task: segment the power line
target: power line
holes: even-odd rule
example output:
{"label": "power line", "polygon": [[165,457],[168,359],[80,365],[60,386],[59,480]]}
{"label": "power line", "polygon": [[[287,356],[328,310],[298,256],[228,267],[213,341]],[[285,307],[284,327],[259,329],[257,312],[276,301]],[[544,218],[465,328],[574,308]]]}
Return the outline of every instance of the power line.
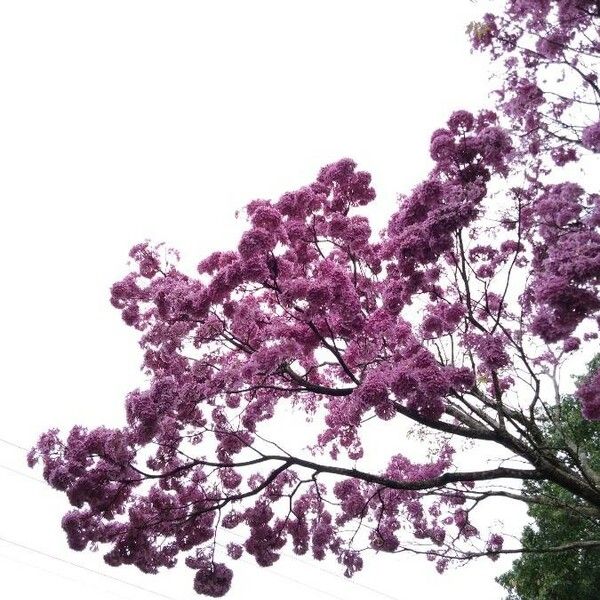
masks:
{"label": "power line", "polygon": [[30,448],[25,448],[25,447],[5,439],[4,438],[0,438],[0,443],[3,443],[10,446],[14,447],[23,451],[28,452]]}
{"label": "power line", "polygon": [[52,554],[46,552],[6,538],[0,535],[0,541],[4,542],[11,545],[28,551],[77,568],[123,584],[139,590],[151,595],[169,600],[178,600],[172,596],[160,593],[116,577],[107,574],[66,559],[61,558]]}
{"label": "power line", "polygon": [[0,463],[0,468],[13,473],[41,484],[45,484],[46,483],[42,480],[36,477],[29,475],[11,467]]}
{"label": "power line", "polygon": [[[30,562],[19,560],[10,555],[0,554],[0,558],[31,568],[44,572],[88,588],[90,584],[78,579],[67,576],[57,571],[44,568]],[[93,585],[94,588],[100,591],[125,600],[129,600],[128,598],[111,590],[109,590]]]}

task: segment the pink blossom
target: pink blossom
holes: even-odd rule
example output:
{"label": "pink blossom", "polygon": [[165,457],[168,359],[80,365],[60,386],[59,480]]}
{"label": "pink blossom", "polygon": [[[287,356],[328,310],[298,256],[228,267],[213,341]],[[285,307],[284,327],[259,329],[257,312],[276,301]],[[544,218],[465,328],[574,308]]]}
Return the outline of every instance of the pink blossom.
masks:
{"label": "pink blossom", "polygon": [[231,584],[233,573],[228,567],[221,563],[210,563],[206,562],[197,571],[194,581],[194,590],[199,594],[211,597],[222,597],[229,591]]}
{"label": "pink blossom", "polygon": [[582,137],[582,144],[591,151],[596,153],[600,152],[600,121],[587,127],[583,130]]}

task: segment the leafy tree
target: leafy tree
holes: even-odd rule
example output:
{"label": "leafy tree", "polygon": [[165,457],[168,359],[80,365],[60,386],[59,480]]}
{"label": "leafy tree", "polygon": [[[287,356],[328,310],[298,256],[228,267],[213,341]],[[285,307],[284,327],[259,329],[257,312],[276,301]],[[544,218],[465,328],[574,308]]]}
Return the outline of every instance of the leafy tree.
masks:
{"label": "leafy tree", "polygon": [[[477,508],[496,497],[537,505],[534,485],[550,485],[561,492],[546,499],[549,505],[599,519],[600,474],[575,435],[554,436],[561,402],[560,370],[574,355],[597,344],[600,266],[600,196],[560,176],[563,165],[600,152],[599,93],[596,75],[600,5],[593,0],[509,0],[504,15],[487,15],[469,28],[475,47],[506,63],[497,112],[457,110],[430,138],[433,167],[427,178],[400,201],[383,234],[373,236],[365,212],[376,197],[368,175],[347,158],[323,168],[314,182],[275,201],[255,200],[247,206],[249,225],[236,250],[217,252],[199,262],[197,274],[181,272],[175,255],[144,242],[130,251],[135,268],[112,287],[112,302],[128,325],[139,331],[148,385],[126,397],[126,422],[121,429],[74,427],[64,440],[55,429],[44,434],[30,454],[30,465],[41,462],[47,482],[65,493],[74,508],[62,520],[69,544],[75,550],[102,545],[108,565],[133,564],[148,574],[175,565],[180,556],[195,571],[194,588],[203,595],[222,596],[231,586],[233,561],[247,552],[263,567],[273,564],[286,544],[319,560],[334,555],[351,577],[371,552],[425,553],[441,572],[449,562],[518,551],[565,554],[600,545],[592,530],[576,529],[567,548],[532,546],[550,540],[526,539],[527,548],[505,547],[502,534],[477,522]],[[576,394],[587,419],[600,419],[600,374],[582,384]],[[403,455],[400,445],[410,426],[418,426],[430,454]],[[289,451],[288,419],[313,422],[294,431],[306,434],[307,451]],[[220,551],[223,528],[237,531],[242,541]],[[464,452],[464,441],[477,443],[478,452]],[[377,442],[388,437],[394,441],[390,452]]]}
{"label": "leafy tree", "polygon": [[[593,600],[598,597],[600,586],[600,554],[597,547],[579,548],[571,552],[526,552],[513,564],[512,569],[497,579],[510,593],[508,599],[531,600],[552,600],[575,597],[579,600]],[[579,498],[553,483],[545,482],[526,482],[523,491],[531,500],[528,512],[534,523],[524,529],[521,542],[523,547],[536,549],[568,547],[575,540],[592,540],[600,538],[600,522],[596,515],[590,515],[585,504]],[[578,401],[570,395],[562,399],[559,405],[552,407],[553,420],[544,420],[544,433],[555,443],[562,445],[567,441],[575,443],[590,466],[597,472],[600,467],[600,424],[582,419]],[[592,376],[600,367],[600,354],[590,363],[588,376]]]}

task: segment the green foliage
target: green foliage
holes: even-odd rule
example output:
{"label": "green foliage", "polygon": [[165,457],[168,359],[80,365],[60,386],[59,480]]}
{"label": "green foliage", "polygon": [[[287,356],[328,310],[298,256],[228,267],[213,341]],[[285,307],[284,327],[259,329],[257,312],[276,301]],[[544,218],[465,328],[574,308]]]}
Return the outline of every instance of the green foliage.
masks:
{"label": "green foliage", "polygon": [[[508,592],[507,600],[598,600],[600,596],[600,547],[563,552],[538,552],[525,553],[513,563],[512,569],[499,577],[498,581]],[[585,515],[577,510],[587,508],[583,501],[556,485],[548,482],[532,482],[524,485],[523,494],[547,503],[531,504],[528,513],[534,522],[522,532],[521,543],[523,548],[538,549],[551,548],[578,541],[600,539],[600,518]],[[577,399],[566,397],[561,402],[543,422],[542,431],[552,447],[564,449],[558,453],[567,461],[571,460],[566,450],[568,440],[582,452],[593,470],[600,470],[600,423],[583,420]],[[594,373],[600,366],[600,354],[588,366],[588,373]]]}

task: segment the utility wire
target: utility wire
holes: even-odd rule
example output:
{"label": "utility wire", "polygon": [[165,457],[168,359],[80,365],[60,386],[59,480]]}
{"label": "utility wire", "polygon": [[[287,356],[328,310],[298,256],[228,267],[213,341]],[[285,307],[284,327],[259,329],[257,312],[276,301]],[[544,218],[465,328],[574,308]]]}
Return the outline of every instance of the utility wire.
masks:
{"label": "utility wire", "polygon": [[0,463],[0,468],[18,475],[41,484],[42,484],[46,483],[44,481],[36,477],[31,476],[18,470],[4,464]]}
{"label": "utility wire", "polygon": [[[10,555],[0,554],[0,558],[31,568],[38,570],[77,584],[83,587],[89,588],[90,584],[82,580],[67,576],[55,570],[47,569],[30,562],[19,560]],[[124,600],[131,600],[128,598],[111,590],[108,590],[94,585],[93,587],[97,590]]]}
{"label": "utility wire", "polygon": [[59,562],[73,566],[77,568],[123,584],[154,596],[163,598],[167,600],[178,600],[172,596],[160,593],[116,577],[107,574],[66,559],[64,559],[33,547],[23,544],[7,538],[0,535],[0,541],[30,552],[46,557]]}
{"label": "utility wire", "polygon": [[0,438],[0,443],[3,443],[21,450],[27,452],[29,451],[29,449],[25,447],[10,441],[3,438]]}

